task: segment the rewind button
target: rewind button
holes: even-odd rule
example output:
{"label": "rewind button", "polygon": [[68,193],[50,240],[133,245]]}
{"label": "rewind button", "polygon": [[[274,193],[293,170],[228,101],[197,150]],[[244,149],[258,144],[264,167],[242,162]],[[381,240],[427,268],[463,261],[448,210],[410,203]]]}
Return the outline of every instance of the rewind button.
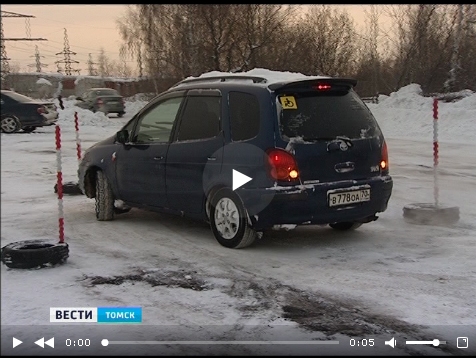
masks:
{"label": "rewind button", "polygon": [[34,343],[39,346],[43,348],[45,344],[51,347],[52,348],[54,348],[54,337],[46,341],[45,342],[44,337],[43,337],[35,342]]}

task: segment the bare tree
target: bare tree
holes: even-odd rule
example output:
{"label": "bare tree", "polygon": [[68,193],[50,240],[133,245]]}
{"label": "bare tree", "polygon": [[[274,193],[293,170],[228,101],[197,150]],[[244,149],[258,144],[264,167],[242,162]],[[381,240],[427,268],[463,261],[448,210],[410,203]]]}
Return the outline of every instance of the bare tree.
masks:
{"label": "bare tree", "polygon": [[456,29],[453,41],[453,48],[451,58],[451,68],[449,72],[449,76],[447,80],[444,84],[445,91],[448,92],[454,90],[457,78],[458,73],[460,68],[460,44],[462,35],[463,17],[463,5],[459,4],[457,7],[457,12]]}
{"label": "bare tree", "polygon": [[126,54],[129,54],[129,58],[137,60],[137,64],[139,77],[143,77],[142,47],[143,49],[143,38],[138,25],[141,21],[139,8],[136,6],[129,5],[126,11],[126,15],[116,21],[120,34],[123,40],[120,51],[126,59],[127,58]]}
{"label": "bare tree", "polygon": [[353,21],[345,10],[334,9],[327,5],[312,5],[302,21],[297,25],[301,44],[301,54],[306,54],[306,72],[316,74],[321,74],[333,76],[347,75],[354,72],[355,68],[356,38]]}

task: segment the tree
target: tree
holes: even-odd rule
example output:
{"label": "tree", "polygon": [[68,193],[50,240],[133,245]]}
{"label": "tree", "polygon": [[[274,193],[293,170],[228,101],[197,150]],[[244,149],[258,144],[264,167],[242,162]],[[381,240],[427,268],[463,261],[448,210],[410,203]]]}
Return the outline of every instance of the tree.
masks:
{"label": "tree", "polygon": [[345,10],[334,9],[327,5],[312,5],[309,11],[305,15],[303,20],[298,23],[297,27],[299,35],[300,49],[299,54],[306,54],[305,68],[303,72],[314,74],[319,74],[333,76],[341,76],[348,75],[354,72],[356,63],[355,54],[357,49],[356,45],[357,39],[355,34],[353,21]]}

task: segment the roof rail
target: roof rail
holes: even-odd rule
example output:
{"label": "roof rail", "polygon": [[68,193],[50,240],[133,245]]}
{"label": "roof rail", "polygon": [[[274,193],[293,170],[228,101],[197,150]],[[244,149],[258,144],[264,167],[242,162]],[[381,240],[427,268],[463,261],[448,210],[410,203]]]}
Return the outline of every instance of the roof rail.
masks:
{"label": "roof rail", "polygon": [[222,76],[211,76],[195,78],[187,79],[181,81],[172,86],[173,87],[177,86],[181,84],[197,82],[216,81],[224,82],[227,80],[252,80],[254,84],[255,83],[266,83],[267,79],[263,77],[254,76],[236,75],[226,75]]}

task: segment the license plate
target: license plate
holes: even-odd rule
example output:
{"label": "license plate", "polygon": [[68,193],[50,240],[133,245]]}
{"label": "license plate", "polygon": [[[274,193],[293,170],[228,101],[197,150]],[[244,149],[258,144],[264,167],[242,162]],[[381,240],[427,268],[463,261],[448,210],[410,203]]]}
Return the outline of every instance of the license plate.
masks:
{"label": "license plate", "polygon": [[328,204],[330,207],[350,204],[368,201],[370,200],[370,189],[360,189],[362,190],[328,193]]}

